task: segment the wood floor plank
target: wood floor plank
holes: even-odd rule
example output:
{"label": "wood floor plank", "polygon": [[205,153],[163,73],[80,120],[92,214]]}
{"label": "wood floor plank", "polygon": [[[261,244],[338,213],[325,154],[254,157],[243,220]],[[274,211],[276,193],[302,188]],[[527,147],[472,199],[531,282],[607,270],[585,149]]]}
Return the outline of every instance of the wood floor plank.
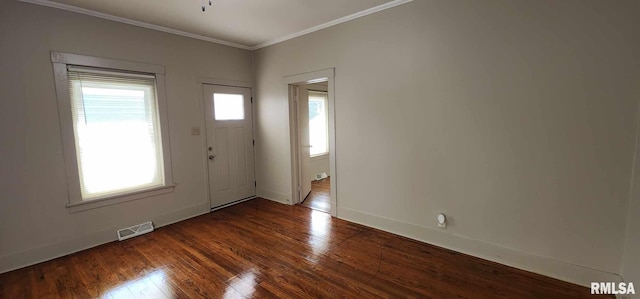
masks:
{"label": "wood floor plank", "polygon": [[310,193],[300,205],[316,210],[324,212],[330,212],[331,207],[330,192],[330,177],[319,180],[315,180],[311,182],[312,187]]}
{"label": "wood floor plank", "polygon": [[327,214],[299,206],[288,206],[261,199],[257,199],[157,229],[151,233],[120,242],[113,242],[53,260],[0,275],[0,298],[293,298],[567,298],[592,298],[587,288],[466,255],[331,217]]}

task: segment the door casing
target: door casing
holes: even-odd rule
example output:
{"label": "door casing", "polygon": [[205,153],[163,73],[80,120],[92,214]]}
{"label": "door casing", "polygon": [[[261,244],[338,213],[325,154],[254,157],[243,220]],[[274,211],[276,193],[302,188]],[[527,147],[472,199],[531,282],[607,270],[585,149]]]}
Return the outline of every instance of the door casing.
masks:
{"label": "door casing", "polygon": [[317,83],[320,82],[328,82],[328,94],[329,142],[329,149],[331,185],[330,187],[331,207],[330,213],[333,217],[337,217],[338,204],[337,193],[337,185],[338,183],[336,163],[335,112],[335,79],[334,81],[335,71],[334,67],[321,70],[287,76],[283,78],[289,101],[289,122],[291,162],[292,204],[298,204],[305,198],[301,198],[299,190],[300,183],[299,152],[299,142],[297,113],[297,108],[295,100],[295,89],[296,85]]}
{"label": "door casing", "polygon": [[[251,97],[255,99],[255,89],[252,83],[243,81],[225,80],[206,77],[198,77],[197,80],[200,86],[201,96],[200,95],[199,107],[202,112],[202,118],[200,124],[200,128],[204,128],[200,132],[201,139],[202,157],[203,172],[205,177],[205,183],[207,197],[206,201],[210,208],[212,204],[211,199],[210,181],[208,167],[208,156],[209,156],[206,132],[206,112],[204,106],[204,84],[227,86],[232,87],[249,88],[251,91]],[[210,209],[212,211],[224,208],[228,206],[250,200],[256,198],[256,196],[252,196],[232,203],[230,204]],[[256,135],[255,128],[255,118],[256,114],[255,109],[252,109],[252,132],[255,139]],[[255,166],[256,156],[255,147],[253,153],[254,157],[254,168]],[[257,179],[257,173],[256,175],[256,181]]]}

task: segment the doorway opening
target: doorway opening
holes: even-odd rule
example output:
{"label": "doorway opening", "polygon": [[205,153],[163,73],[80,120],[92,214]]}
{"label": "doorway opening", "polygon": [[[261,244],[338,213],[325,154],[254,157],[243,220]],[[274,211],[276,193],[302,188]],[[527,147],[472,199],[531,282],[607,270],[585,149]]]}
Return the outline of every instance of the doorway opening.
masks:
{"label": "doorway opening", "polygon": [[300,180],[302,201],[300,205],[316,210],[331,213],[330,176],[328,122],[328,81],[298,85],[298,133],[300,144]]}
{"label": "doorway opening", "polygon": [[292,162],[292,202],[318,211],[329,213],[333,216],[337,216],[335,149],[335,103],[333,90],[334,84],[334,69],[327,69],[319,71],[285,77],[289,96],[290,127]]}

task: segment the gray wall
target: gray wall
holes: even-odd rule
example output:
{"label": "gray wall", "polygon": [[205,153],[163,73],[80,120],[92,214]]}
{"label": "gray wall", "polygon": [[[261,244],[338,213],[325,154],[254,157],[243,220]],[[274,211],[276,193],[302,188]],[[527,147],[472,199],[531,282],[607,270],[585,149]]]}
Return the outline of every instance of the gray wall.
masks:
{"label": "gray wall", "polygon": [[[203,126],[202,92],[196,78],[203,77],[241,81],[252,81],[251,53],[247,51],[140,28],[55,9],[13,1],[0,1],[0,241],[0,272],[116,239],[116,229],[151,220],[160,225],[207,212],[209,207],[205,177],[204,136],[190,136],[190,127]],[[164,65],[166,69],[166,83],[174,180],[178,185],[172,193],[97,209],[70,214],[65,207],[68,199],[53,73],[49,55],[50,50]]]}
{"label": "gray wall", "polygon": [[[621,271],[640,88],[638,23],[639,1],[417,1],[255,51],[257,95],[257,161],[258,195],[282,202],[291,201],[288,108],[284,76],[335,67],[337,173],[338,217],[344,218],[522,268],[583,284],[593,280],[616,278]],[[435,217],[440,211],[448,214],[451,222],[446,230],[437,229]]]}
{"label": "gray wall", "polygon": [[[190,136],[190,127],[203,125],[199,77],[241,81],[257,80],[257,174],[259,195],[283,202],[291,199],[288,111],[283,76],[331,67],[336,67],[337,176],[339,217],[345,218],[504,263],[580,283],[609,276],[605,273],[622,273],[626,281],[640,281],[639,201],[635,191],[631,205],[628,200],[640,89],[638,24],[639,2],[635,1],[417,1],[257,51],[252,58],[249,52],[49,8],[12,1],[0,1],[0,272],[115,239],[115,229],[150,220],[162,225],[208,211],[202,136]],[[68,199],[52,70],[48,55],[51,50],[165,65],[174,177],[178,185],[174,193],[72,214],[64,206]],[[446,211],[451,222],[445,231],[435,228],[435,214]]]}
{"label": "gray wall", "polygon": [[[636,295],[632,298],[640,298],[640,268],[640,149],[636,143],[635,165],[633,175],[633,184],[628,214],[628,222],[623,259],[622,274],[624,281],[629,282],[633,282],[636,289]],[[636,142],[640,141],[638,138]]]}
{"label": "gray wall", "polygon": [[325,173],[330,176],[330,166],[329,155],[323,155],[321,156],[313,157],[311,158],[310,169],[309,168],[310,173],[310,177],[312,181],[316,179],[315,178],[316,174]]}

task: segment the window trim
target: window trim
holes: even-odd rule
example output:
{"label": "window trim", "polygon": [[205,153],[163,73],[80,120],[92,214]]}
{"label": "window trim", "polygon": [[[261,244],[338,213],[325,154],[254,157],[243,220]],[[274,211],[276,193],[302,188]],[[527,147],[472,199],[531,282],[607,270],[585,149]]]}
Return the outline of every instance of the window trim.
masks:
{"label": "window trim", "polygon": [[[175,186],[172,173],[171,152],[169,133],[168,114],[165,86],[165,66],[128,61],[51,51],[51,60],[53,67],[58,107],[68,191],[68,202],[66,206],[71,213],[76,212],[162,194],[172,192]],[[126,72],[137,72],[154,74],[156,78],[156,93],[164,167],[165,184],[162,186],[128,192],[86,201],[82,200],[80,188],[80,182],[71,107],[71,102],[67,69],[68,65],[109,69]]]}
{"label": "window trim", "polygon": [[310,158],[314,158],[319,157],[326,155],[328,155],[330,150],[329,147],[329,116],[328,101],[329,103],[328,97],[328,93],[327,91],[317,90],[308,90],[308,96],[310,99],[311,95],[310,96],[311,92],[318,93],[323,93],[324,95],[325,120],[326,128],[326,138],[327,150],[324,152],[319,153],[315,154],[310,154]]}
{"label": "window trim", "polygon": [[315,161],[324,159],[328,159],[329,158],[329,154],[327,151],[327,153],[315,155],[314,156],[310,156],[311,160],[311,161]]}

